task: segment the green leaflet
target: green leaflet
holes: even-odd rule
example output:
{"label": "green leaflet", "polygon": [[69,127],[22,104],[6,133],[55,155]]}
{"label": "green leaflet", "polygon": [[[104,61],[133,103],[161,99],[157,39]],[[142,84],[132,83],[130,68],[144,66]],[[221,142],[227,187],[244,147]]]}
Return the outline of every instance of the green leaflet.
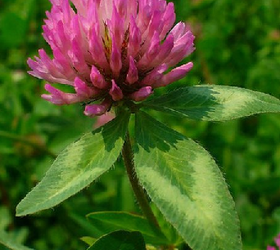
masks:
{"label": "green leaflet", "polygon": [[2,249],[1,246],[1,244],[10,249],[15,250],[33,250],[33,249],[26,247],[17,242],[16,239],[7,233],[3,231],[0,231],[0,249]]}
{"label": "green leaflet", "polygon": [[21,216],[37,212],[41,210],[50,208],[60,203],[81,190],[92,182],[111,167],[117,159],[121,151],[123,145],[129,119],[129,114],[124,112],[121,115],[117,116],[114,120],[95,131],[88,133],[81,137],[78,141],[71,144],[63,151],[59,155],[40,183],[17,205],[17,216]]}
{"label": "green leaflet", "polygon": [[136,140],[135,163],[136,172],[141,183],[155,204],[170,223],[175,227],[178,232],[193,250],[241,250],[241,241],[238,217],[234,207],[234,203],[228,189],[220,170],[206,150],[191,140],[165,126],[143,112],[136,113]]}
{"label": "green leaflet", "polygon": [[115,231],[98,239],[88,250],[140,250],[145,250],[145,244],[144,240],[142,236],[139,232],[116,231]]}
{"label": "green leaflet", "polygon": [[91,213],[87,215],[87,217],[93,225],[104,232],[104,234],[113,231],[120,230],[139,231],[144,237],[146,242],[152,244],[163,245],[169,243],[165,236],[156,228],[151,225],[144,217],[126,212],[94,212],[96,213]]}
{"label": "green leaflet", "polygon": [[92,246],[96,241],[96,239],[91,237],[85,236],[83,237],[81,237],[80,240],[81,240],[87,244],[87,245]]}
{"label": "green leaflet", "polygon": [[165,218],[163,214],[162,214],[154,203],[150,203],[152,210],[156,218],[159,225],[161,231],[165,236],[168,240],[168,245],[178,246],[182,244],[184,241],[177,231]]}
{"label": "green leaflet", "polygon": [[276,98],[266,94],[249,90],[236,87],[213,85],[199,85],[201,86],[185,87],[175,90],[165,95],[151,99],[143,103],[143,106],[164,112],[189,118],[194,119],[210,121],[223,121],[242,117],[260,113],[276,112],[280,112],[280,101]]}

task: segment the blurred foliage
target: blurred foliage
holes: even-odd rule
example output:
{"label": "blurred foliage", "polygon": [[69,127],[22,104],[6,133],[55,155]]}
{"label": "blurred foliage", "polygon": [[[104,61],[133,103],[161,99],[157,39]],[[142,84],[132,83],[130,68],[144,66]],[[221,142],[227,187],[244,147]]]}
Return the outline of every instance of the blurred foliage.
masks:
{"label": "blurred foliage", "polygon": [[[115,165],[114,171],[110,171],[87,189],[53,209],[31,216],[20,218],[14,216],[16,205],[24,196],[42,177],[56,154],[70,142],[76,139],[83,133],[92,129],[95,120],[83,116],[81,106],[59,107],[48,103],[39,97],[44,92],[43,82],[28,75],[27,58],[36,55],[39,48],[49,48],[41,36],[45,11],[51,7],[47,0],[0,0],[0,180],[0,229],[18,238],[19,242],[35,249],[45,250],[74,249],[85,249],[86,245],[78,238],[86,235],[90,236],[94,229],[85,218],[86,213],[105,210],[113,211],[118,210],[139,212],[131,191],[120,159]],[[213,84],[235,85],[272,94],[280,99],[280,0],[237,1],[225,0],[175,0],[175,4],[178,20],[186,21],[196,36],[196,50],[191,57],[195,66],[186,78],[168,87],[170,89],[186,84],[190,85],[206,83]],[[273,239],[280,230],[280,117],[276,115],[263,115],[222,123],[211,123],[177,119],[155,112],[151,112],[155,117],[195,140],[208,149],[222,169],[236,203],[241,222],[244,246],[244,250],[262,250],[268,244],[272,244]],[[0,250],[7,249],[0,246]]]}

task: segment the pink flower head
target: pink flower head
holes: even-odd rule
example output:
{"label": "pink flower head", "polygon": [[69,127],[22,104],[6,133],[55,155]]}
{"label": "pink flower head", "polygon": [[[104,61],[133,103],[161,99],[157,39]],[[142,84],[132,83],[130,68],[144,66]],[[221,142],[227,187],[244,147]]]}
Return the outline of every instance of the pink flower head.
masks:
{"label": "pink flower head", "polygon": [[[52,7],[51,12],[46,12],[47,18],[43,27],[43,35],[53,51],[53,58],[49,57],[43,49],[39,49],[39,56],[34,59],[28,59],[28,64],[32,70],[28,73],[38,78],[44,79],[48,82],[45,87],[49,94],[42,94],[43,98],[55,104],[60,105],[82,102],[87,103],[84,113],[89,116],[101,115],[108,111],[113,104],[122,100],[142,101],[152,94],[155,88],[164,86],[184,77],[194,64],[190,62],[173,69],[171,69],[194,50],[194,36],[184,23],[180,22],[173,27],[175,20],[174,5],[163,0],[71,0],[73,8],[69,0],[50,0]],[[53,83],[73,86],[73,93],[66,93],[54,87]]]}

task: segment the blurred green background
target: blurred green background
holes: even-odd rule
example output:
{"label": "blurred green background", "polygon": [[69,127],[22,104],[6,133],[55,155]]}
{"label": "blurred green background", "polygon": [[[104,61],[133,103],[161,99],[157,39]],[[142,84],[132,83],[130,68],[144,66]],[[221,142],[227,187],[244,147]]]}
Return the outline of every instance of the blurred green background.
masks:
{"label": "blurred green background", "polygon": [[[39,48],[49,49],[41,35],[45,10],[51,9],[48,0],[0,0],[0,234],[7,234],[16,241],[38,250],[85,249],[86,245],[78,238],[90,234],[96,229],[86,221],[84,216],[91,211],[113,210],[138,211],[121,163],[117,162],[112,170],[88,188],[53,209],[31,216],[20,218],[15,218],[15,208],[17,204],[43,176],[57,153],[83,133],[92,129],[95,120],[83,116],[81,106],[59,107],[42,100],[40,96],[44,91],[43,82],[28,75],[26,62],[27,58],[36,55]],[[172,85],[170,89],[182,85],[211,84],[234,85],[268,93],[280,98],[280,0],[183,0],[175,0],[177,19],[187,21],[196,37],[196,50],[188,60],[194,61],[194,68],[186,78]],[[241,222],[244,250],[257,250],[266,249],[266,244],[272,244],[274,238],[280,231],[280,115],[266,114],[223,123],[212,123],[178,119],[153,112],[157,118],[198,142],[212,154],[223,172],[236,203]],[[1,250],[7,248],[0,246]]]}

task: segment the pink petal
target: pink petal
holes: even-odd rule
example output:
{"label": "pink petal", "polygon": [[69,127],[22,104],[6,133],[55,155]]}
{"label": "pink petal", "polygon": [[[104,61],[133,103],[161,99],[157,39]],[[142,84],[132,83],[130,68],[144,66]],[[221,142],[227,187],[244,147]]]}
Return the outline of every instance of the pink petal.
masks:
{"label": "pink petal", "polygon": [[121,17],[125,17],[127,14],[128,1],[134,2],[130,0],[115,0],[114,2],[118,12]]}
{"label": "pink petal", "polygon": [[37,57],[35,57],[35,61],[29,58],[27,62],[29,66],[33,71],[29,71],[28,73],[33,76],[42,79],[44,79],[49,82],[57,82],[59,83],[72,85],[72,79],[68,79],[64,76],[58,72],[55,72],[55,76],[52,75],[52,72],[49,71],[53,69],[48,67],[43,60]]}
{"label": "pink petal", "polygon": [[162,20],[164,24],[162,31],[160,35],[160,39],[162,40],[166,35],[166,34],[172,27],[176,19],[176,17],[174,9],[174,3],[172,2],[170,2],[168,3],[163,16],[162,19]]}
{"label": "pink petal", "polygon": [[124,21],[123,19],[118,12],[115,6],[114,6],[111,20],[108,22],[111,36],[111,39],[114,39],[115,42],[118,49],[119,48],[120,50],[124,37]]}
{"label": "pink petal", "polygon": [[151,67],[155,67],[164,62],[165,62],[167,57],[168,57],[172,50],[174,45],[174,38],[172,34],[169,34],[165,41],[163,43],[160,48],[160,50],[158,54],[151,63],[150,65]]}
{"label": "pink petal", "polygon": [[102,68],[106,71],[109,67],[104,51],[103,45],[101,41],[101,38],[99,32],[99,24],[96,24],[90,29],[89,34],[90,32],[89,47],[89,51],[92,56],[93,60]]}
{"label": "pink petal", "polygon": [[129,84],[132,84],[138,81],[138,72],[137,68],[135,64],[135,62],[132,56],[130,56],[129,61],[129,70],[127,75],[126,80]]}
{"label": "pink petal", "polygon": [[45,51],[44,49],[41,49],[37,52],[39,52],[39,57],[40,55],[41,60],[44,64],[49,73],[52,73],[57,74],[57,70],[53,62],[49,57]]}
{"label": "pink petal", "polygon": [[[72,83],[74,79],[76,75],[76,73],[71,65],[71,63],[69,59],[65,57],[65,56],[58,48],[54,48],[53,50],[54,60],[53,58],[54,63],[56,66],[57,70],[59,70],[64,77],[66,79],[70,81],[71,83],[66,83],[72,85]],[[59,83],[65,83],[63,82],[59,81],[61,82]]]}
{"label": "pink petal", "polygon": [[98,27],[100,24],[99,22],[98,7],[100,3],[97,3],[101,1],[89,1],[88,4],[88,9],[87,16],[86,21],[87,19],[86,29],[89,30],[91,29],[89,28],[95,24],[97,24]]}
{"label": "pink petal", "polygon": [[165,60],[165,61],[169,67],[173,67],[188,55],[194,51],[194,43],[193,45],[194,38],[193,34],[189,31],[179,38],[174,42],[174,46],[168,57]]}
{"label": "pink petal", "polygon": [[74,12],[70,6],[69,1],[67,0],[63,0],[62,3],[62,7],[63,17],[64,23],[70,23],[71,21],[72,16],[73,18]]}
{"label": "pink petal", "polygon": [[149,24],[152,16],[152,11],[151,6],[147,5],[144,5],[144,1],[139,1],[139,10],[137,18],[137,22],[136,22],[138,27],[139,27],[140,32],[143,33],[147,30]]}
{"label": "pink petal", "polygon": [[85,115],[88,116],[93,117],[102,115],[108,111],[112,104],[110,100],[106,100],[106,99],[100,104],[92,104],[86,105],[84,112]]}
{"label": "pink petal", "polygon": [[90,76],[91,81],[94,86],[100,89],[105,89],[109,87],[109,85],[105,80],[103,76],[97,68],[93,65],[92,66]]}
{"label": "pink petal", "polygon": [[86,62],[80,45],[78,41],[75,36],[72,42],[72,50],[73,54],[71,59],[72,59],[73,66],[74,66],[77,71],[78,71],[80,75],[82,75],[86,76],[90,74],[90,70],[89,67]]}
{"label": "pink petal", "polygon": [[150,86],[155,84],[156,83],[162,78],[163,74],[167,69],[167,65],[166,64],[162,64],[153,70],[141,81],[141,85],[150,85]]}
{"label": "pink petal", "polygon": [[77,76],[74,81],[74,87],[76,92],[78,96],[86,100],[94,97],[100,93],[100,91],[96,89],[92,86],[92,87],[87,86],[87,84],[79,78]]}
{"label": "pink petal", "polygon": [[136,24],[135,19],[135,18],[131,16],[130,19],[129,37],[128,46],[128,53],[127,51],[128,56],[130,56],[135,57],[138,53],[140,49],[141,41],[141,34],[139,29]]}
{"label": "pink petal", "polygon": [[153,86],[155,87],[161,87],[165,86],[182,78],[192,69],[193,65],[193,63],[191,62],[188,63],[183,65],[172,70],[168,73],[162,77],[161,81],[160,81]]}
{"label": "pink petal", "polygon": [[87,7],[84,0],[71,0],[75,6],[77,10],[77,12],[83,15],[85,15],[86,11],[86,7]]}
{"label": "pink petal", "polygon": [[53,103],[53,104],[60,105],[75,103],[80,102],[83,100],[75,94],[69,93],[65,93],[55,88],[49,84],[47,84],[46,83],[45,88],[50,94],[45,94],[41,95],[42,98]]}
{"label": "pink petal", "polygon": [[112,49],[110,61],[110,66],[114,76],[117,78],[119,77],[120,71],[122,67],[121,52],[118,48],[114,40],[112,40]]}
{"label": "pink petal", "polygon": [[112,86],[109,92],[109,93],[114,101],[118,101],[122,99],[123,98],[123,94],[121,89],[119,87],[115,82],[116,81],[112,80]]}
{"label": "pink petal", "polygon": [[155,31],[156,31],[159,33],[161,32],[163,24],[161,19],[162,13],[159,11],[155,11],[153,14],[151,21],[147,30],[146,36],[142,36],[142,40],[146,41],[144,43],[144,44],[141,49],[143,52],[146,51],[150,44]]}
{"label": "pink petal", "polygon": [[68,35],[66,34],[67,30],[67,25],[65,29],[64,24],[61,20],[56,23],[56,28],[55,26],[56,33],[53,32],[53,30],[50,30],[51,34],[53,38],[53,43],[54,41],[55,46],[65,53],[70,49],[71,49],[71,40],[70,40]]}
{"label": "pink petal", "polygon": [[130,97],[131,99],[138,102],[138,101],[142,101],[152,94],[153,92],[153,90],[151,86],[145,86],[147,87],[143,87],[137,91],[131,94]]}
{"label": "pink petal", "polygon": [[128,6],[126,7],[128,8],[127,11],[127,21],[129,21],[131,15],[132,16],[136,16],[137,14],[138,7],[138,3],[137,1],[125,0],[126,1]]}
{"label": "pink petal", "polygon": [[181,37],[181,36],[185,34],[186,30],[186,26],[185,23],[181,22],[178,23],[174,26],[170,32],[171,33],[172,33],[175,39],[176,40]]}
{"label": "pink petal", "polygon": [[148,67],[148,66],[156,56],[159,52],[160,48],[160,42],[159,35],[157,31],[155,31],[153,37],[151,41],[151,43],[147,51],[143,56],[140,61],[139,61],[137,66],[140,68],[143,68]]}

